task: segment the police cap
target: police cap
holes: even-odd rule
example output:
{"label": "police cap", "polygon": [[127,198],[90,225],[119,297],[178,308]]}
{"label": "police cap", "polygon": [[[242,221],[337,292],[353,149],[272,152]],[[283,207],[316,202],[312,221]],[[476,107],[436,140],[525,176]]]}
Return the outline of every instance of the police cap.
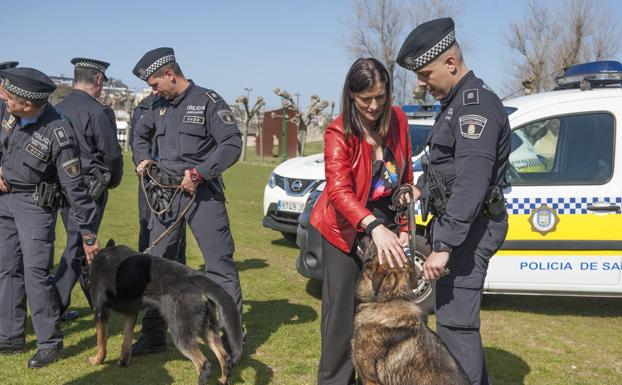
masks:
{"label": "police cap", "polygon": [[0,70],[8,69],[16,67],[19,63],[20,62],[14,61],[6,61],[0,63]]}
{"label": "police cap", "polygon": [[77,68],[87,68],[96,70],[103,73],[104,80],[109,81],[105,73],[106,69],[111,64],[100,60],[85,58],[76,57],[71,60],[71,64],[72,64]]}
{"label": "police cap", "polygon": [[152,75],[159,69],[168,63],[175,62],[175,57],[173,48],[165,47],[160,47],[152,50],[143,55],[134,68],[132,72],[136,76],[142,80],[147,81],[151,75]]}
{"label": "police cap", "polygon": [[407,37],[401,48],[396,61],[401,66],[410,70],[415,71],[423,67],[433,61],[450,48],[455,41],[454,21],[450,18],[442,18],[423,23],[416,27]]}
{"label": "police cap", "polygon": [[2,84],[5,90],[19,97],[30,100],[40,100],[47,99],[50,94],[57,88],[54,82],[45,74],[35,69],[24,67],[15,68],[0,70],[0,76],[3,80]]}

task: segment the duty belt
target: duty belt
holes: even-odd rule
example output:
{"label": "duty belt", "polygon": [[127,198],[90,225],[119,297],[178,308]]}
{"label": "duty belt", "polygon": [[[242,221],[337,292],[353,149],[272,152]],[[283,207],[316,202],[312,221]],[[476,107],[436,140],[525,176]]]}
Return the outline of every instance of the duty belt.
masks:
{"label": "duty belt", "polygon": [[9,193],[33,193],[36,191],[37,187],[36,185],[24,185],[8,184],[7,182],[7,188]]}

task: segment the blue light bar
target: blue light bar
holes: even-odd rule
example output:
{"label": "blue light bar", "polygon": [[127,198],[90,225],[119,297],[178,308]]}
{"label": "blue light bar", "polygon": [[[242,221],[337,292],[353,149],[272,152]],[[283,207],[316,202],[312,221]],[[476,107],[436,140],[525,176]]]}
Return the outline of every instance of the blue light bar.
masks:
{"label": "blue light bar", "polygon": [[568,67],[563,74],[555,79],[558,85],[557,89],[579,88],[582,81],[587,81],[591,86],[602,87],[609,85],[622,83],[622,63],[615,61],[599,61],[579,64]]}
{"label": "blue light bar", "polygon": [[435,114],[439,112],[441,107],[440,103],[437,102],[431,105],[414,104],[408,105],[403,105],[402,109],[407,116],[421,118],[433,118]]}

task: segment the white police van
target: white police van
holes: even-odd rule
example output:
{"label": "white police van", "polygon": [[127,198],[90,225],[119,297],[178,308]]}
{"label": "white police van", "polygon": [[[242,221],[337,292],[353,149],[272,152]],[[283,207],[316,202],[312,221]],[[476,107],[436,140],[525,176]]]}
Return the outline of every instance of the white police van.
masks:
{"label": "white police van", "polygon": [[[263,226],[281,232],[286,239],[294,241],[296,237],[299,215],[303,212],[310,193],[319,187],[324,181],[324,154],[315,154],[310,156],[293,158],[281,164],[275,168],[264,190],[263,208],[264,212]],[[411,105],[402,107],[408,118],[409,130],[413,151],[413,158],[415,174],[423,172],[419,160],[423,151],[423,145],[433,123],[432,117],[440,108],[439,104],[429,106]]]}
{"label": "white police van", "polygon": [[[622,63],[609,61],[581,64],[569,68],[557,80],[559,87],[554,91],[511,99],[504,102],[513,132],[509,171],[506,178],[511,185],[504,190],[509,216],[509,232],[503,247],[491,260],[484,288],[486,293],[600,296],[622,297],[622,128],[616,126],[622,119]],[[321,279],[321,248],[318,244],[319,234],[307,222],[313,202],[312,198],[300,219],[299,236],[301,251],[297,261],[297,271],[310,278]],[[431,286],[423,283],[418,292],[420,304],[429,311],[432,307]],[[429,248],[425,245],[418,251],[419,261],[426,256]],[[426,225],[418,216],[418,232],[422,234]]]}

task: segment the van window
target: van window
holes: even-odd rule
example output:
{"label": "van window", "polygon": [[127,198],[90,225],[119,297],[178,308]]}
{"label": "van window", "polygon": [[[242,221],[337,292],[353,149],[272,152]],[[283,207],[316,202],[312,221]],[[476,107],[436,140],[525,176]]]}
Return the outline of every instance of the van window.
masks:
{"label": "van window", "polygon": [[514,130],[512,136],[512,150],[510,156],[510,169],[507,176],[508,181],[514,185],[557,185],[604,184],[612,177],[614,147],[614,119],[609,113],[591,113],[586,114],[562,116],[531,123]]}

